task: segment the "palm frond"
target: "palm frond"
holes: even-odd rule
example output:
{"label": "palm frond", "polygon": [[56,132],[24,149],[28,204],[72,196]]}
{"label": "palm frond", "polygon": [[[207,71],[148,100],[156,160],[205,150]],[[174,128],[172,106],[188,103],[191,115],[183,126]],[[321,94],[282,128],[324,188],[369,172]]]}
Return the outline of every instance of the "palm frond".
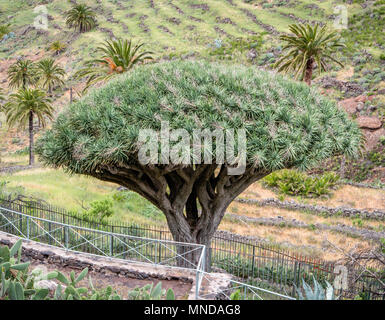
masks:
{"label": "palm frond", "polygon": [[334,31],[329,31],[326,25],[322,26],[318,24],[312,26],[309,24],[305,25],[301,24],[293,24],[288,27],[292,34],[280,36],[280,40],[285,42],[283,49],[284,54],[274,65],[280,73],[282,71],[293,75],[297,80],[301,75],[303,79],[307,68],[313,68],[312,62],[316,63],[318,67],[318,72],[326,71],[328,67],[325,61],[326,60],[336,63],[341,66],[343,66],[341,62],[339,62],[337,58],[331,56],[339,49],[346,46],[340,42],[340,37],[338,33]]}

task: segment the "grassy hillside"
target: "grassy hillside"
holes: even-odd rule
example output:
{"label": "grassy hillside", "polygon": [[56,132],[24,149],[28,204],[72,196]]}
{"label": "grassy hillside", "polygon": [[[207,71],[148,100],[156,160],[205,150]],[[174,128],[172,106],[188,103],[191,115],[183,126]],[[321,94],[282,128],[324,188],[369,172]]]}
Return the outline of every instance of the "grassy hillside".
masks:
{"label": "grassy hillside", "polygon": [[[69,45],[66,55],[77,56],[70,62],[70,66],[76,66],[79,61],[93,54],[95,46],[103,40],[113,37],[126,37],[144,41],[150,49],[156,52],[158,58],[167,58],[188,55],[209,55],[209,46],[214,44],[214,40],[230,41],[240,37],[246,38],[266,32],[263,48],[268,49],[277,44],[277,35],[286,31],[289,24],[299,22],[314,22],[331,23],[335,20],[333,14],[336,4],[332,1],[276,1],[230,0],[190,1],[172,0],[119,1],[115,0],[94,1],[86,0],[77,2],[89,4],[97,13],[98,27],[93,31],[79,35],[66,27],[64,14],[71,6],[71,1],[31,1],[18,0],[12,1],[0,0],[1,24],[10,23],[12,29],[18,36],[14,39],[2,44],[0,57],[4,58],[46,48],[52,41],[61,40]],[[345,4],[348,11],[350,27],[356,32],[342,31],[351,52],[367,49],[377,59],[383,50],[384,40],[381,36],[384,26],[383,13],[383,1],[380,0],[363,9],[363,1],[355,1],[351,4]],[[32,10],[39,4],[43,4],[47,7],[49,16],[49,26],[47,31],[33,30],[31,27],[37,14]],[[370,24],[373,19],[379,23]]]}
{"label": "grassy hillside", "polygon": [[[279,35],[288,31],[288,24],[301,22],[333,24],[336,5],[344,4],[348,10],[349,28],[341,32],[347,47],[338,55],[345,67],[333,67],[331,71],[315,77],[314,85],[325,87],[329,96],[338,100],[359,94],[376,95],[374,100],[366,104],[360,114],[385,118],[385,0],[368,1],[358,0],[342,2],[327,0],[314,1],[306,0],[168,0],[76,0],[91,6],[97,14],[98,26],[90,32],[80,33],[66,28],[64,14],[75,1],[51,0],[0,0],[0,26],[9,23],[14,36],[0,43],[0,86],[7,89],[6,73],[9,65],[19,57],[26,57],[35,61],[52,55],[67,71],[66,87],[55,92],[55,108],[58,113],[69,103],[69,87],[79,88],[81,83],[73,78],[74,73],[82,66],[84,61],[95,56],[95,49],[102,41],[116,37],[129,38],[139,42],[145,42],[147,50],[153,51],[157,61],[172,59],[204,59],[258,66],[269,70],[282,52],[282,45],[278,39]],[[337,255],[323,241],[327,237],[346,249],[370,247],[371,243],[368,239],[343,233],[312,228],[316,223],[331,226],[344,225],[364,230],[383,232],[383,221],[360,220],[356,218],[322,217],[310,213],[273,208],[261,208],[248,204],[234,203],[228,211],[234,216],[226,216],[221,224],[220,229],[265,239],[271,242],[307,250],[321,257],[334,260]],[[117,186],[82,177],[70,176],[61,171],[42,168],[37,168],[9,175],[0,174],[0,189],[2,181],[7,181],[7,188],[43,199],[52,204],[81,212],[93,202],[115,198]],[[379,190],[344,187],[329,198],[318,200],[295,198],[299,202],[309,202],[333,207],[340,205],[372,210],[377,209],[384,210],[384,190]],[[25,132],[11,129],[4,125],[4,116],[0,111],[0,168],[27,164],[27,136]],[[129,198],[122,202],[114,201],[114,218],[125,221],[165,225],[165,219],[157,209],[137,195],[130,193]],[[379,179],[385,181],[384,156],[385,143],[351,167],[348,162],[346,171],[353,167],[352,175],[358,181],[365,181],[374,171],[371,165],[380,168]],[[305,229],[287,225],[247,222],[236,217],[276,219],[280,216],[309,224]],[[43,3],[48,10],[49,30],[37,30],[32,27],[36,14],[34,8]],[[251,187],[242,197],[265,198],[279,196],[257,185]],[[55,40],[66,44],[66,50],[56,57],[48,49]],[[352,91],[342,89],[332,81],[345,82],[358,90]],[[340,171],[340,160],[329,165],[330,170]],[[324,86],[324,79],[328,79],[332,86]]]}
{"label": "grassy hillside", "polygon": [[[332,26],[336,15],[334,10],[337,4],[333,1],[283,0],[209,0],[205,1],[187,0],[156,0],[134,1],[102,0],[94,1],[86,0],[77,2],[89,4],[97,14],[98,26],[90,32],[81,33],[68,29],[65,23],[65,13],[71,6],[74,1],[0,0],[0,25],[9,24],[14,36],[0,43],[0,77],[5,77],[7,66],[18,57],[25,56],[34,60],[53,54],[48,51],[50,44],[58,40],[67,45],[66,50],[55,58],[64,66],[67,73],[67,86],[77,86],[77,82],[73,80],[73,75],[83,64],[85,60],[95,56],[95,48],[106,39],[117,38],[129,38],[146,43],[146,49],[153,51],[156,60],[182,58],[200,58],[258,65],[268,70],[281,54],[282,45],[278,39],[279,35],[286,32],[289,24],[301,22],[312,23],[318,22]],[[354,0],[342,4],[347,8],[348,20],[348,29],[342,29],[341,33],[347,47],[338,57],[346,67],[333,67],[331,71],[322,75],[350,82],[359,86],[359,91],[374,94],[379,90],[385,89],[385,41],[383,35],[385,31],[385,0],[370,1]],[[35,30],[33,24],[38,15],[33,9],[42,4],[46,6],[48,13],[48,30]],[[328,94],[336,98],[341,98],[353,94],[333,87]],[[376,102],[379,106],[378,114],[385,115],[385,98],[383,97]],[[68,102],[68,94],[64,91],[58,93],[58,99],[63,96]],[[2,81],[0,85],[6,88],[6,82]]]}

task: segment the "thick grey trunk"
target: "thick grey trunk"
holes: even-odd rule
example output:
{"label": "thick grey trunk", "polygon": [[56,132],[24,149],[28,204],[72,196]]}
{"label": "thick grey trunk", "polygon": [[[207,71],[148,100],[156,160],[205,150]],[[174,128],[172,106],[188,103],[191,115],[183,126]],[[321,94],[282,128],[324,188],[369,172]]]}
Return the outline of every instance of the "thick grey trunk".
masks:
{"label": "thick grey trunk", "polygon": [[[204,264],[204,270],[209,271],[211,266],[210,253],[211,240],[220,223],[222,213],[214,210],[210,212],[202,212],[198,215],[195,207],[190,205],[186,205],[185,218],[182,212],[172,214],[167,220],[169,228],[175,241],[179,242],[206,245],[204,260],[200,262]],[[202,256],[202,249],[193,246],[185,245],[178,245],[178,254],[182,256],[178,258],[177,266],[191,268],[197,268]],[[175,218],[176,215],[182,218],[182,219]]]}
{"label": "thick grey trunk", "polygon": [[210,265],[210,242],[220,223],[227,208],[234,199],[251,184],[267,175],[268,171],[259,171],[252,166],[248,167],[242,175],[236,176],[227,176],[227,167],[223,165],[212,164],[189,167],[180,167],[172,165],[164,167],[155,167],[139,165],[124,165],[115,167],[107,166],[100,167],[98,172],[94,172],[90,175],[102,180],[117,183],[140,194],[161,210],[165,214],[170,231],[175,241],[186,243],[188,245],[177,245],[175,250],[180,254],[175,263],[182,267],[197,268],[201,254],[201,249],[197,250],[187,243],[206,245],[206,271]]}

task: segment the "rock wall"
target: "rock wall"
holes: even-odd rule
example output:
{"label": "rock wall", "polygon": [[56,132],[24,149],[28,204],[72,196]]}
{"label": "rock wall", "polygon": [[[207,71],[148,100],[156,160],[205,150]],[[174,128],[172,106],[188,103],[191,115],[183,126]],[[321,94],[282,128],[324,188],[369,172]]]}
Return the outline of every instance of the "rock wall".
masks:
{"label": "rock wall", "polygon": [[[58,268],[63,267],[68,267],[81,270],[87,268],[91,271],[98,272],[105,274],[119,274],[130,278],[141,279],[153,278],[163,280],[177,280],[193,284],[188,297],[189,300],[195,300],[196,276],[196,270],[182,269],[136,262],[131,262],[121,259],[111,258],[84,253],[74,252],[32,241],[27,240],[23,240],[22,258],[26,261],[38,261],[48,263]],[[213,300],[220,296],[221,289],[227,288],[232,277],[228,274],[212,273],[210,276],[210,283],[206,284],[203,289]],[[19,238],[0,231],[0,245],[12,246]]]}
{"label": "rock wall", "polygon": [[242,203],[250,204],[254,204],[260,206],[271,206],[280,208],[284,209],[295,210],[307,210],[315,213],[329,216],[333,216],[356,217],[373,219],[382,221],[385,220],[385,211],[379,210],[370,211],[347,207],[342,206],[336,207],[328,207],[320,205],[315,205],[298,203],[292,200],[288,201],[280,201],[274,198],[269,198],[261,200],[251,199],[247,199],[239,198],[234,201]]}

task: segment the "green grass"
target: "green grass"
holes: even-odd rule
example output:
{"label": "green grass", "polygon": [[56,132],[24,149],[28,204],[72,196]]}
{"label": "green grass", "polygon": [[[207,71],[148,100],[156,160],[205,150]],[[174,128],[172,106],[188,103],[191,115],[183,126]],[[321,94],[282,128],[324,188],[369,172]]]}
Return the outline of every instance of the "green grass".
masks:
{"label": "green grass", "polygon": [[162,213],[150,203],[135,193],[127,191],[124,201],[118,201],[114,200],[114,194],[118,193],[117,189],[117,185],[102,182],[89,177],[77,175],[70,175],[60,170],[38,168],[31,170],[23,171],[6,176],[0,176],[0,181],[7,181],[7,189],[13,190],[17,189],[23,194],[43,199],[50,204],[69,210],[76,211],[80,213],[86,211],[82,208],[90,208],[90,203],[107,199],[112,199],[114,204],[113,209],[114,213],[112,219],[123,222],[130,222],[142,224],[161,225],[165,225],[165,220]]}
{"label": "green grass", "polygon": [[[300,19],[307,21],[322,21],[332,26],[334,10],[337,3],[331,0],[320,1],[300,0],[287,2],[279,0],[270,1],[258,0],[247,2],[240,0],[233,0],[234,6],[224,0],[189,1],[175,0],[159,0],[153,1],[155,8],[150,7],[150,1],[133,1],[103,0],[100,4],[90,0],[82,0],[81,2],[90,5],[97,12],[98,27],[90,32],[78,34],[65,26],[65,12],[72,6],[69,1],[54,0],[46,5],[50,17],[48,32],[40,35],[35,29],[0,46],[0,59],[45,51],[52,42],[59,40],[68,44],[66,51],[61,56],[65,55],[69,57],[66,67],[70,78],[85,60],[95,56],[95,48],[110,36],[104,29],[111,30],[116,37],[132,38],[134,41],[146,43],[146,49],[155,52],[154,56],[158,60],[192,55],[212,60],[222,58],[211,55],[209,47],[217,38],[226,43],[240,37],[247,39],[250,35],[244,29],[252,31],[259,35],[267,30],[264,26],[256,23],[242,10],[246,9],[265,25],[269,25],[279,32],[287,32],[289,24],[296,23]],[[370,4],[364,11],[359,2],[353,0],[353,4],[341,3],[347,7],[350,28],[341,32],[349,48],[344,53],[344,62],[347,68],[352,64],[354,54],[359,55],[364,49],[373,54],[376,59],[373,63],[378,66],[378,59],[383,51],[376,46],[375,41],[380,42],[384,23],[377,19],[374,27],[370,23],[371,11],[384,12],[385,4],[377,0],[378,5]],[[33,11],[38,1],[17,1],[0,0],[0,24],[9,23],[16,34],[33,23],[36,15]],[[271,62],[261,59],[264,54],[281,45],[277,35],[269,34],[264,36],[262,47],[258,51],[258,59],[253,62],[265,68],[271,68]],[[236,63],[251,64],[246,51],[239,54],[233,54],[226,59]],[[191,4],[208,4],[209,10],[193,8]],[[218,19],[230,18],[235,24],[218,23]],[[378,84],[372,83],[367,85],[367,89],[373,89]],[[140,25],[141,21],[149,29],[146,33]],[[169,19],[176,19],[181,22],[177,25]],[[222,28],[224,35],[214,29]],[[198,18],[202,21],[193,21],[190,17]],[[364,23],[357,23],[357,16]],[[171,5],[179,7],[182,13]],[[170,33],[163,31],[164,26]],[[359,78],[364,76],[358,71]],[[319,6],[311,9],[310,5]],[[56,24],[61,30],[54,27]],[[354,45],[358,41],[358,46]]]}
{"label": "green grass", "polygon": [[[335,5],[332,1],[318,2],[319,10],[311,10],[305,6],[314,3],[310,1],[296,1],[288,6],[278,5],[279,1],[274,1],[272,7],[263,6],[264,1],[256,1],[252,3],[246,3],[241,0],[233,0],[235,7],[223,0],[209,0],[205,2],[174,0],[172,3],[180,8],[184,13],[182,14],[170,5],[168,0],[154,0],[155,8],[150,8],[150,1],[139,1],[131,2],[106,0],[99,4],[89,0],[83,0],[82,3],[86,3],[96,10],[99,25],[98,29],[80,35],[79,39],[71,46],[70,50],[75,51],[79,49],[79,45],[84,44],[88,47],[81,50],[82,58],[87,58],[90,49],[109,36],[99,28],[106,28],[112,31],[118,37],[129,37],[146,42],[152,50],[158,52],[160,57],[170,50],[182,55],[187,52],[202,52],[214,39],[229,37],[217,33],[214,28],[216,26],[221,28],[231,37],[246,36],[243,27],[258,33],[264,31],[263,27],[253,22],[241,9],[246,9],[256,15],[258,20],[273,27],[281,32],[286,32],[288,25],[296,21],[279,13],[293,14],[300,19],[333,22],[327,17],[332,14]],[[36,49],[45,43],[52,42],[60,37],[62,40],[69,39],[74,33],[65,26],[64,14],[70,7],[70,2],[56,0],[46,5],[49,13],[53,18],[49,25],[48,35],[43,36],[36,36],[34,31],[30,33],[28,49]],[[10,22],[13,29],[17,30],[33,23],[35,16],[33,11],[34,5],[29,5],[20,0],[14,1],[0,0],[0,12],[5,12],[0,19],[0,23]],[[192,8],[190,4],[198,4],[206,3],[209,7],[208,11]],[[347,5],[350,15],[359,12],[360,5]],[[231,18],[235,25],[216,22],[217,17],[226,18]],[[150,29],[146,33],[140,26],[141,16],[148,16],[142,22]],[[15,54],[26,49],[21,46],[16,46],[11,52]],[[159,29],[159,25],[169,29],[172,34],[166,33]],[[180,24],[171,23],[170,18],[176,18],[180,20]],[[190,16],[201,19],[201,22],[191,21]],[[63,31],[53,28],[54,24],[61,27]],[[119,23],[111,23],[108,18],[112,18]],[[195,30],[190,30],[188,26],[195,26]],[[0,56],[6,57],[7,53],[2,53]],[[127,30],[123,28],[122,24],[127,25]],[[125,9],[120,9],[119,2]],[[136,13],[131,17],[127,15]],[[6,18],[13,15],[11,19]]]}

